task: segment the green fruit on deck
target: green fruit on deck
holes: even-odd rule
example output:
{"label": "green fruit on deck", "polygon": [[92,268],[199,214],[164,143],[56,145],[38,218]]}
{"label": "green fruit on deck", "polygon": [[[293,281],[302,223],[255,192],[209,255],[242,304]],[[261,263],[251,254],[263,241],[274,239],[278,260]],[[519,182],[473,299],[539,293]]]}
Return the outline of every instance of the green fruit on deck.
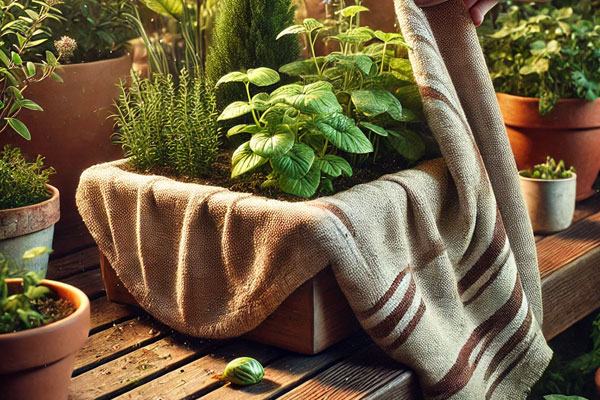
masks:
{"label": "green fruit on deck", "polygon": [[239,385],[248,385],[255,384],[261,381],[264,375],[264,370],[259,361],[249,357],[241,357],[233,360],[227,365],[222,375],[219,376],[220,379]]}

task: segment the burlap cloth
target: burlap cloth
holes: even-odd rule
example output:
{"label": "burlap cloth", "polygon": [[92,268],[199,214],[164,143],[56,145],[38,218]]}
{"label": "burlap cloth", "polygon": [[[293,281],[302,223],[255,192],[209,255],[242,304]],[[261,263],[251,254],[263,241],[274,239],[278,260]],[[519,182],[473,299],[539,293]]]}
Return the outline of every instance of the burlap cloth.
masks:
{"label": "burlap cloth", "polygon": [[162,177],[137,175],[121,169],[125,161],[94,166],[83,173],[77,195],[78,207],[92,235],[134,298],[154,317],[182,332],[199,337],[220,338],[238,336],[256,327],[298,286],[330,264],[337,280],[364,329],[389,355],[416,370],[426,398],[522,398],[544,370],[551,356],[540,328],[542,315],[540,282],[532,231],[519,188],[517,173],[494,93],[473,25],[461,0],[454,0],[422,11],[410,0],[395,0],[402,32],[412,48],[410,54],[428,122],[444,157],[316,201],[289,203],[233,192],[221,188],[180,183]]}

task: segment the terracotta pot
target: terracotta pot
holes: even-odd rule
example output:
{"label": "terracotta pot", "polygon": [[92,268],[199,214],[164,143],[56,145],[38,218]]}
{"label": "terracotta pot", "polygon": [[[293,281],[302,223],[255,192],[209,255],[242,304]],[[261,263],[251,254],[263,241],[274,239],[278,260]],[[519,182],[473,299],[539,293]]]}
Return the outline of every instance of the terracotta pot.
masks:
{"label": "terracotta pot", "polygon": [[[45,110],[41,112],[22,110],[18,117],[30,128],[32,140],[27,142],[12,132],[0,136],[0,143],[10,143],[20,146],[23,152],[31,157],[40,154],[44,156],[46,165],[56,168],[56,174],[51,177],[51,183],[61,191],[62,205],[62,219],[56,226],[57,237],[71,232],[83,224],[75,205],[75,191],[82,171],[93,164],[122,158],[121,148],[111,143],[113,123],[108,117],[114,112],[113,104],[119,93],[116,85],[120,79],[127,79],[131,66],[131,59],[128,54],[118,58],[94,62],[69,65],[64,65],[59,73],[65,82],[61,84],[51,78],[27,88],[26,97],[38,103]],[[63,253],[62,249],[55,249],[57,253]]]}
{"label": "terracotta pot", "polygon": [[[67,399],[70,380],[74,365],[76,352],[82,347],[88,337],[90,322],[90,304],[86,295],[75,287],[55,281],[43,280],[42,284],[51,288],[61,297],[69,301],[76,307],[76,311],[66,318],[45,326],[20,332],[5,334],[0,334],[0,353],[2,357],[0,364],[0,386],[3,396],[12,400],[49,399]],[[16,290],[20,287],[21,279],[8,279],[9,290]]]}
{"label": "terracotta pot", "polygon": [[564,160],[566,165],[574,165],[578,176],[576,200],[582,200],[589,197],[595,193],[592,187],[600,169],[600,158],[597,154],[600,150],[600,100],[592,102],[576,99],[564,99],[559,101],[554,110],[545,116],[540,115],[538,109],[538,100],[534,98],[528,98],[498,93],[497,95],[518,169],[530,169],[536,164],[544,162],[548,154],[557,160]]}
{"label": "terracotta pot", "polygon": [[554,233],[568,228],[572,222],[575,209],[576,188],[577,176],[575,173],[572,178],[551,180],[543,179],[537,179],[519,176],[522,191],[534,232],[537,233]]}
{"label": "terracotta pot", "polygon": [[600,399],[600,368],[596,371],[595,376],[595,382],[597,394]]}
{"label": "terracotta pot", "polygon": [[[16,208],[0,210],[0,253],[13,260],[20,260],[24,252],[32,247],[44,246],[52,249],[54,226],[60,217],[59,191],[55,187],[48,185],[53,197],[37,204]],[[41,278],[45,277],[49,258],[48,253],[28,262],[20,261],[18,266],[23,268],[27,271],[35,271]]]}

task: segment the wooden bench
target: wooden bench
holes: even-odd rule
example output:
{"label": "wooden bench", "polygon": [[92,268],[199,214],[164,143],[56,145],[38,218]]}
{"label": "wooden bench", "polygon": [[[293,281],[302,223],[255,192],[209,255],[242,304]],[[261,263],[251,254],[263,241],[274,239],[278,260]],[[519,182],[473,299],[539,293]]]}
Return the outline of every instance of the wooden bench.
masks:
{"label": "wooden bench", "polygon": [[[52,260],[48,277],[76,285],[86,292],[92,301],[92,327],[88,342],[78,355],[71,385],[71,399],[221,399],[255,399],[270,398],[293,399],[419,399],[418,381],[412,372],[391,360],[360,332],[315,356],[306,356],[241,339],[224,341],[203,341],[182,336],[156,322],[137,308],[109,302],[106,298],[95,246]],[[541,271],[544,306],[544,334],[549,340],[600,306],[600,274],[597,267],[600,262],[600,195],[578,205],[574,225],[564,232],[549,236],[536,238]],[[260,384],[243,388],[232,387],[212,378],[214,374],[221,371],[229,360],[240,356],[251,356],[261,361],[265,367],[265,379]]]}

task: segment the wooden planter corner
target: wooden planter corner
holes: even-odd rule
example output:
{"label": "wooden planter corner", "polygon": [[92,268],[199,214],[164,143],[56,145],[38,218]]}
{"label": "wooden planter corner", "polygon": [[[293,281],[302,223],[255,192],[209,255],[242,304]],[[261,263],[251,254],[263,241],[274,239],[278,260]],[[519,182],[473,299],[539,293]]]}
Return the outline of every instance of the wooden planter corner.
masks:
{"label": "wooden planter corner", "polygon": [[[294,292],[260,325],[245,336],[251,340],[293,351],[298,353],[311,355],[316,354],[335,344],[351,334],[359,326],[348,304],[335,279],[332,270],[328,267],[302,285]],[[127,290],[104,255],[100,251],[100,263],[107,296],[110,301],[139,306],[133,297]]]}

